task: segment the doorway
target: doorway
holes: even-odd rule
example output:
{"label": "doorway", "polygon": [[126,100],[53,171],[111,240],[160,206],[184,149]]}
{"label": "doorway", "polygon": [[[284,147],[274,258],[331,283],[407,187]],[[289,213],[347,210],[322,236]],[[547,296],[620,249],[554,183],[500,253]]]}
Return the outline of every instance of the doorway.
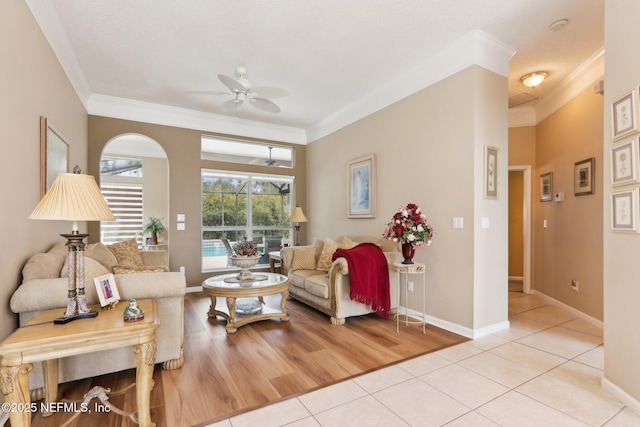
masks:
{"label": "doorway", "polygon": [[[519,290],[528,295],[531,291],[531,170],[531,165],[523,166],[509,166],[509,271],[509,289]],[[516,284],[521,283],[521,287]]]}

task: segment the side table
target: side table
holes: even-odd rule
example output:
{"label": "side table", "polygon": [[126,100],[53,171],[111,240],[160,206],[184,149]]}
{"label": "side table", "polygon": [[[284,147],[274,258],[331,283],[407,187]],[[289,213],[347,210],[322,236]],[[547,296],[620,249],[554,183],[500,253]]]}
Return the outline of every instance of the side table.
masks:
{"label": "side table", "polygon": [[[31,404],[28,383],[29,375],[35,362],[43,362],[43,369],[45,377],[45,407],[57,401],[58,387],[58,358],[122,347],[132,346],[136,361],[136,387],[137,423],[143,427],[155,426],[150,417],[150,393],[153,387],[153,372],[156,353],[155,334],[159,326],[155,301],[150,299],[139,300],[138,304],[145,312],[144,319],[134,322],[124,322],[123,312],[126,302],[122,302],[113,310],[100,310],[98,318],[82,319],[62,325],[52,323],[64,309],[54,309],[41,312],[0,343],[1,366],[0,371],[0,386],[6,403],[18,410],[9,412],[11,425],[15,427],[31,426],[31,410],[36,408]],[[51,413],[42,413],[45,417]]]}
{"label": "side table", "polygon": [[281,260],[280,251],[273,251],[268,253],[269,258],[270,270],[271,273],[281,273]]}
{"label": "side table", "polygon": [[[422,324],[423,328],[423,333],[426,333],[426,292],[425,269],[425,264],[421,263],[405,264],[397,262],[393,264],[394,271],[396,272],[398,284],[398,306],[400,302],[401,275],[404,276],[405,304],[405,318],[401,320],[401,315],[400,310],[396,315],[397,325],[397,332],[399,332],[399,326],[400,322],[407,324]],[[422,275],[422,293],[423,297],[422,312],[422,320],[409,320],[408,309],[408,283],[409,275]]]}

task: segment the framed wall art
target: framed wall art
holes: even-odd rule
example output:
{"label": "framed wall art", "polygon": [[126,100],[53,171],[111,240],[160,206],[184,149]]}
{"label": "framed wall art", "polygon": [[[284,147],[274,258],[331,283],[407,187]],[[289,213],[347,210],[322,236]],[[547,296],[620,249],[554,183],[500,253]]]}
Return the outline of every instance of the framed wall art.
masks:
{"label": "framed wall art", "polygon": [[498,147],[484,146],[484,175],[483,186],[484,188],[483,195],[485,199],[497,199],[498,197],[497,183],[498,165]]}
{"label": "framed wall art", "polygon": [[611,151],[611,158],[612,164],[611,173],[612,185],[616,186],[638,182],[638,139],[636,138],[613,147]]}
{"label": "framed wall art", "polygon": [[637,232],[638,198],[638,188],[627,190],[612,193],[612,227],[613,231],[633,232]]}
{"label": "framed wall art", "polygon": [[638,130],[637,125],[637,109],[638,89],[637,87],[612,102],[612,135],[614,139],[618,139]]}
{"label": "framed wall art", "polygon": [[69,146],[62,136],[51,125],[46,117],[40,117],[40,136],[41,154],[40,167],[41,171],[40,194],[42,199],[48,190],[59,173],[66,173],[69,169]]}
{"label": "framed wall art", "polygon": [[589,158],[574,164],[574,195],[579,196],[586,195],[594,193],[595,161],[595,158]]}
{"label": "framed wall art", "polygon": [[115,305],[120,299],[119,293],[116,284],[115,279],[113,274],[108,274],[100,276],[94,278],[94,284],[95,284],[101,307],[104,307],[108,305]]}
{"label": "framed wall art", "polygon": [[553,194],[553,190],[552,181],[553,173],[549,172],[544,174],[540,175],[540,201],[544,202],[552,200]]}
{"label": "framed wall art", "polygon": [[374,154],[368,156],[356,159],[348,162],[348,211],[347,216],[350,218],[375,218],[376,192],[376,158]]}

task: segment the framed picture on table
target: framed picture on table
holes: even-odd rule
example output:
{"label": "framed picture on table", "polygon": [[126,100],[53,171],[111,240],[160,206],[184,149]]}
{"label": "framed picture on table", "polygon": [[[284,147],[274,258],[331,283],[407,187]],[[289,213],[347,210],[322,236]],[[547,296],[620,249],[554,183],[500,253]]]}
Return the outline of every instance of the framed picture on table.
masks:
{"label": "framed picture on table", "polygon": [[115,279],[113,274],[108,274],[100,276],[94,278],[94,284],[95,284],[101,307],[109,306],[109,305],[113,306],[120,300],[120,296],[116,284]]}

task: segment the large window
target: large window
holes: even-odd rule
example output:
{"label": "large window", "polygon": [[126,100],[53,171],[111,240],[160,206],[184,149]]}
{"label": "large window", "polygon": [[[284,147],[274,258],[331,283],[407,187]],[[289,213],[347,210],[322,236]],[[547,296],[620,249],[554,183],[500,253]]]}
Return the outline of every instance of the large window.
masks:
{"label": "large window", "polygon": [[280,250],[283,240],[290,241],[292,229],[288,220],[291,210],[293,178],[288,176],[250,174],[202,169],[201,175],[202,211],[202,244],[203,272],[227,267],[229,254],[226,242],[230,246],[239,241],[251,240],[257,243],[262,255],[260,261],[261,265],[268,263],[268,252]]}

